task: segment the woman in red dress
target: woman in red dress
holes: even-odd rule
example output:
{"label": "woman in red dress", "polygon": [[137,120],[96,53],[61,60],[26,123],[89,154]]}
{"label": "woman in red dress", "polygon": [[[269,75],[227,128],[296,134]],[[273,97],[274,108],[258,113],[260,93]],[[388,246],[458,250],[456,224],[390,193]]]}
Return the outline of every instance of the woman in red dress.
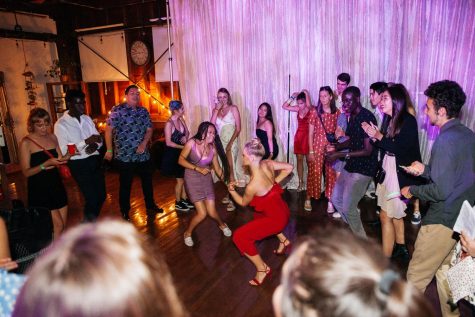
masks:
{"label": "woman in red dress", "polygon": [[[290,246],[290,242],[282,232],[287,224],[289,219],[290,214],[288,206],[281,196],[283,191],[278,183],[284,179],[292,172],[293,166],[290,164],[267,160],[261,160],[265,152],[264,148],[259,139],[255,138],[250,141],[244,146],[243,155],[243,165],[248,166],[251,173],[251,179],[245,190],[243,197],[235,191],[236,182],[231,182],[228,187],[229,192],[236,203],[242,206],[251,205],[255,210],[254,219],[236,230],[234,234],[233,240],[240,251],[243,254],[255,265],[257,271],[254,279],[250,280],[249,284],[255,286],[261,285],[267,276],[271,275],[271,269],[263,260],[259,254],[255,246],[255,242],[276,234],[280,243],[274,253],[278,255],[283,255]],[[280,172],[276,176],[276,170]]]}
{"label": "woman in red dress", "polygon": [[[311,107],[310,98],[308,91],[304,89],[301,93],[295,92],[282,106],[283,109],[293,112],[297,112],[298,127],[294,137],[294,153],[297,157],[297,172],[299,179],[299,185],[296,191],[302,191],[305,189],[303,173],[303,165],[304,157],[307,157],[309,150],[309,143],[308,139],[309,133],[308,131],[309,127],[309,115]],[[297,101],[297,106],[292,106],[292,102],[296,99]]]}

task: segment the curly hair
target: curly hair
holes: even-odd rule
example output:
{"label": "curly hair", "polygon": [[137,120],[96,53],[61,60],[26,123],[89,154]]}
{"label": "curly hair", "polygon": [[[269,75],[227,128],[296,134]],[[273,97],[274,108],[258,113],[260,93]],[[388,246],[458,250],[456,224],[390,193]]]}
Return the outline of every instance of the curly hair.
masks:
{"label": "curly hair", "polygon": [[437,111],[443,106],[446,110],[447,114],[447,118],[451,119],[458,116],[466,100],[466,95],[461,87],[457,82],[448,80],[443,80],[430,84],[428,88],[423,92],[427,97],[433,99],[434,103],[434,107]]}
{"label": "curly hair", "polygon": [[400,278],[397,273],[389,269],[389,263],[382,253],[377,243],[355,236],[346,229],[331,227],[323,229],[304,239],[284,264],[281,284],[278,289],[280,300],[275,299],[276,310],[280,311],[283,317],[297,316],[299,317],[316,316],[350,317],[355,316],[391,316],[395,317],[416,316],[432,316],[431,308],[424,296],[412,285]]}

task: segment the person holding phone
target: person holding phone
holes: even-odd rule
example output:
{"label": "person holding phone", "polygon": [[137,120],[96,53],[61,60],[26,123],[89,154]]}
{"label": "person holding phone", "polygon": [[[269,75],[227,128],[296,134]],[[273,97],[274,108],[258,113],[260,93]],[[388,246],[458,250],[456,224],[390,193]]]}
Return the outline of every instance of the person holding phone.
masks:
{"label": "person holding phone", "polygon": [[386,173],[384,181],[376,186],[377,204],[381,207],[380,216],[382,228],[382,239],[383,253],[388,257],[402,257],[405,261],[409,261],[409,253],[405,244],[404,221],[406,205],[401,199],[400,188],[409,185],[422,184],[422,179],[408,174],[398,166],[407,165],[415,161],[421,161],[419,146],[417,121],[408,111],[405,92],[400,86],[391,86],[382,91],[381,105],[383,113],[391,118],[386,131],[380,131],[374,122],[362,122],[361,127],[372,140],[372,144],[382,150],[383,161],[382,165]]}
{"label": "person holding phone", "polygon": [[29,134],[23,138],[20,144],[20,163],[23,174],[27,179],[28,203],[30,207],[41,207],[48,208],[51,212],[53,227],[53,238],[56,239],[63,231],[66,225],[68,208],[67,203],[67,194],[60,176],[57,166],[67,164],[71,154],[63,155],[56,136],[50,130],[51,120],[48,112],[44,109],[40,107],[31,109],[27,121]]}

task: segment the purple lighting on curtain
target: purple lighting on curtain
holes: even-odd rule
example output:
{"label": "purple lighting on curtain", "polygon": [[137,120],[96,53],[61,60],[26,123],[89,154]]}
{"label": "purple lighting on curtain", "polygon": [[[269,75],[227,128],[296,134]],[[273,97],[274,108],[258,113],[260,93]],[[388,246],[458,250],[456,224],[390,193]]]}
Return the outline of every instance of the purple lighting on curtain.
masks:
{"label": "purple lighting on curtain", "polygon": [[[264,100],[273,106],[277,134],[283,147],[281,160],[285,155],[286,147],[288,113],[279,107],[288,95],[288,75],[291,74],[291,92],[307,88],[316,102],[318,87],[328,85],[335,87],[337,74],[344,71],[351,74],[351,84],[359,87],[364,95],[364,103],[368,104],[368,90],[371,83],[381,80],[402,83],[407,87],[418,110],[421,150],[425,162],[429,158],[431,145],[438,132],[426,119],[423,110],[426,99],[423,93],[430,83],[444,79],[455,80],[462,86],[468,98],[463,111],[462,123],[475,130],[475,1],[459,0],[415,1],[391,0],[283,0],[279,1],[225,0],[171,0],[171,10],[182,96],[194,129],[203,120],[209,119],[212,99],[219,87],[227,87],[241,112],[242,120],[241,145],[254,135],[257,107]],[[296,118],[292,115],[290,133],[293,138],[296,128]]]}

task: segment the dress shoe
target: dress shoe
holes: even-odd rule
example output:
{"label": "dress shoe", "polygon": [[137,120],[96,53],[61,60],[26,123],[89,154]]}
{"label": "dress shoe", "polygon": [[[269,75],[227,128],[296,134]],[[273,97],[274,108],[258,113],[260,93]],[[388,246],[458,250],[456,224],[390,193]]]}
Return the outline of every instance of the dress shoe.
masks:
{"label": "dress shoe", "polygon": [[147,208],[146,210],[148,215],[149,214],[163,213],[164,211],[163,209],[158,207],[157,205],[153,205],[151,208]]}

